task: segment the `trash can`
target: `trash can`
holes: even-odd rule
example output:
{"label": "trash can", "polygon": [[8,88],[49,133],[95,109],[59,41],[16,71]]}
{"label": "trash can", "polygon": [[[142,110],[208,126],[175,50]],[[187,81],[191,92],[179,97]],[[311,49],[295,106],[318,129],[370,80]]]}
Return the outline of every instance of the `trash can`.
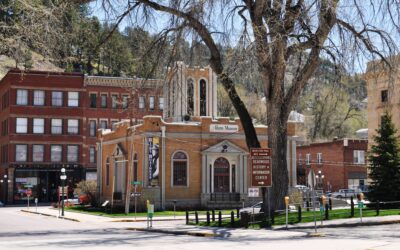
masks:
{"label": "trash can", "polygon": [[250,213],[248,212],[241,212],[240,215],[241,226],[245,228],[248,228],[250,220]]}

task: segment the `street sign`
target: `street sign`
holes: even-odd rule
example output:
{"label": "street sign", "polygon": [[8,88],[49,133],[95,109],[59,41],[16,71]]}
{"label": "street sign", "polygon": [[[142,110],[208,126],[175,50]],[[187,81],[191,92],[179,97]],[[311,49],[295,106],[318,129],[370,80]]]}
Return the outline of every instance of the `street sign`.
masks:
{"label": "street sign", "polygon": [[141,195],[141,193],[131,193],[131,197],[140,197]]}
{"label": "street sign", "polygon": [[250,148],[251,162],[251,183],[253,187],[272,187],[272,180],[271,157],[271,149],[267,148]]}
{"label": "street sign", "polygon": [[32,194],[32,190],[30,189],[29,188],[26,192],[27,197],[28,196],[31,196]]}
{"label": "street sign", "polygon": [[248,188],[248,197],[259,197],[259,188]]}
{"label": "street sign", "polygon": [[131,184],[134,185],[142,185],[142,181],[132,181]]}
{"label": "street sign", "polygon": [[70,188],[68,186],[64,186],[64,195],[63,195],[62,186],[59,186],[58,193],[59,193],[59,197],[60,196],[67,196],[68,192],[68,188]]}

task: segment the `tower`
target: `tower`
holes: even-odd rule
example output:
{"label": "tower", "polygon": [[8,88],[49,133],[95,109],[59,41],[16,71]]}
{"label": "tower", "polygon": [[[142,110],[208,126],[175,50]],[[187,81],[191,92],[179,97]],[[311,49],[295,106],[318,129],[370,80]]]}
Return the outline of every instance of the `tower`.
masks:
{"label": "tower", "polygon": [[217,76],[209,66],[204,68],[194,67],[196,68],[190,68],[185,65],[185,63],[180,61],[175,63],[174,67],[169,69],[167,80],[165,85],[164,93],[166,102],[166,106],[164,110],[164,118],[170,118],[174,121],[184,121],[186,116],[208,116],[215,117],[217,114]]}

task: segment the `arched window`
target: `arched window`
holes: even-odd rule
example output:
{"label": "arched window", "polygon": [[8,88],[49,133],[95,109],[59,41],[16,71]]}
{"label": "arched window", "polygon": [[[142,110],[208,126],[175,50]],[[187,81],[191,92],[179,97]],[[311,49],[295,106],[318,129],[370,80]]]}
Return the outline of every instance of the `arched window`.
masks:
{"label": "arched window", "polygon": [[206,110],[207,103],[206,96],[207,90],[206,81],[202,79],[201,81],[200,79],[200,116],[205,116],[207,115]]}
{"label": "arched window", "polygon": [[183,152],[179,151],[174,154],[172,158],[172,162],[173,170],[172,168],[173,175],[172,179],[173,183],[173,186],[187,186],[188,160],[187,155]]}
{"label": "arched window", "polygon": [[194,86],[192,78],[187,81],[187,114],[189,115],[193,115],[194,107]]}

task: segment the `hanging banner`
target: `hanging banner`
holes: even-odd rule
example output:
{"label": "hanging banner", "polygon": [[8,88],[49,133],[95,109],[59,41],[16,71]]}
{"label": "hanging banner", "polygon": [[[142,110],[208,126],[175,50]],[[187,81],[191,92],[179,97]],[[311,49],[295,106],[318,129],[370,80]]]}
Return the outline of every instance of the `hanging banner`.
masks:
{"label": "hanging banner", "polygon": [[150,183],[153,179],[158,179],[159,169],[159,137],[149,137],[148,140],[148,177]]}

